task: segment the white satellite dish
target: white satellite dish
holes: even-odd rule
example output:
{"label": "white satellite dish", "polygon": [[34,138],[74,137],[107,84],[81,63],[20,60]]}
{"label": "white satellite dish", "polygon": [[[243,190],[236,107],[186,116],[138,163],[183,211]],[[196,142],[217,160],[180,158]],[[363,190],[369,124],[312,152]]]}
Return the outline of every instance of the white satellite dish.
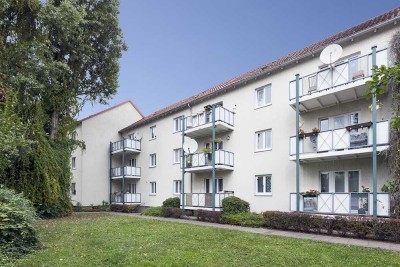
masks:
{"label": "white satellite dish", "polygon": [[193,154],[198,148],[198,144],[196,140],[189,138],[185,138],[183,145],[183,150],[188,154]]}
{"label": "white satellite dish", "polygon": [[341,57],[343,50],[341,46],[337,44],[332,44],[323,49],[323,50],[320,55],[320,59],[324,64],[328,64],[330,65],[335,62]]}
{"label": "white satellite dish", "polygon": [[141,140],[142,138],[142,134],[140,133],[134,133],[134,139],[137,140]]}

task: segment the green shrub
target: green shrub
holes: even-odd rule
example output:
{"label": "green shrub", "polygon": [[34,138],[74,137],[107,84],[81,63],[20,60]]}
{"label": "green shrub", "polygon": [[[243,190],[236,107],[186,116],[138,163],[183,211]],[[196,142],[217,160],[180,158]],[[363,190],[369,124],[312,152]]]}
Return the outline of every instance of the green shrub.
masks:
{"label": "green shrub", "polygon": [[221,220],[221,223],[234,225],[238,225],[248,227],[262,227],[264,224],[264,220],[262,214],[251,212],[244,212],[240,213],[224,213]]}
{"label": "green shrub", "polygon": [[39,242],[36,231],[32,224],[37,220],[36,212],[30,201],[21,194],[17,194],[13,191],[5,188],[0,188],[0,249],[3,259],[4,256],[11,257],[16,257],[30,252],[38,246]]}
{"label": "green shrub", "polygon": [[161,213],[163,217],[181,218],[184,213],[184,210],[179,208],[166,207],[162,207],[161,209]]}
{"label": "green shrub", "polygon": [[151,216],[162,217],[161,208],[162,207],[149,207],[151,208],[146,208],[145,210],[141,212],[141,215],[147,216]]}
{"label": "green shrub", "polygon": [[[130,213],[134,213],[137,212],[139,205],[125,205],[115,204],[111,204],[110,206],[110,210],[114,212]],[[96,206],[101,208],[100,209],[107,206]],[[91,210],[94,211],[102,211],[100,210]]]}
{"label": "green shrub", "polygon": [[167,198],[163,203],[162,207],[179,208],[180,208],[180,198],[178,197],[175,197],[171,198]]}
{"label": "green shrub", "polygon": [[227,197],[222,200],[222,206],[224,213],[238,213],[247,212],[250,210],[249,203],[239,198],[234,196],[229,196],[231,197]]}
{"label": "green shrub", "polygon": [[194,216],[196,216],[197,220],[202,221],[212,222],[215,223],[219,223],[221,222],[222,212],[220,211],[215,211],[201,210],[202,209],[194,211]]}

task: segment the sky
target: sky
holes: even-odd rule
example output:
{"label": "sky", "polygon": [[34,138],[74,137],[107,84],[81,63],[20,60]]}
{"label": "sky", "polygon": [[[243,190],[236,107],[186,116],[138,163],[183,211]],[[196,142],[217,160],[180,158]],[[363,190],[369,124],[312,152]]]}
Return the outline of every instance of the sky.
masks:
{"label": "sky", "polygon": [[332,1],[312,0],[302,1],[294,0],[134,0],[121,0],[119,20],[128,49],[120,60],[119,87],[118,92],[106,106],[98,104],[87,104],[79,115],[80,119],[127,100],[134,102],[144,115],[148,115],[162,108],[198,93],[318,41],[400,6],[399,0],[336,0]]}

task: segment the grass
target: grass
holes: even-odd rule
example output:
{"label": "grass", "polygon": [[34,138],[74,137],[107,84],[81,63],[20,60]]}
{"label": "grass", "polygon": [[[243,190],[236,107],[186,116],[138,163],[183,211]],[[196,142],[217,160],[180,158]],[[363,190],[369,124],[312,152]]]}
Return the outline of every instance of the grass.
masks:
{"label": "grass", "polygon": [[67,218],[41,221],[38,226],[44,248],[15,262],[15,266],[168,266],[309,266],[400,266],[400,253],[390,251],[324,243],[315,241],[261,235],[217,228],[159,221],[129,216],[121,216],[102,214],[76,214]]}

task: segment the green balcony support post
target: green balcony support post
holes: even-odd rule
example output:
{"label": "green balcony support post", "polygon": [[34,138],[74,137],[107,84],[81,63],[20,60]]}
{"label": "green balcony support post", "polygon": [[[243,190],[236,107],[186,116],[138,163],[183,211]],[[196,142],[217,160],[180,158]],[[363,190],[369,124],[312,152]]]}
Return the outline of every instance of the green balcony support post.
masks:
{"label": "green balcony support post", "polygon": [[181,150],[182,156],[181,160],[182,168],[182,179],[181,186],[182,204],[182,209],[186,208],[185,207],[185,185],[185,163],[186,165],[185,156],[185,152],[183,148],[184,143],[185,131],[185,118],[183,114],[182,119],[182,145]]}
{"label": "green balcony support post", "polygon": [[122,197],[122,203],[124,206],[125,202],[124,198],[125,194],[125,163],[125,139],[123,139],[122,142],[122,148],[123,146],[122,153],[122,191],[121,189]]}
{"label": "green balcony support post", "polygon": [[299,78],[299,74],[296,74],[296,125],[296,212],[300,212],[300,172],[299,147],[300,147],[299,140],[299,132],[300,128],[299,123],[300,123],[299,114],[299,87],[300,83]]}
{"label": "green balcony support post", "polygon": [[109,193],[110,193],[109,196],[109,202],[111,205],[112,199],[112,169],[112,142],[110,142],[109,151],[110,149],[109,160],[109,181],[110,179],[109,186],[110,186]]}
{"label": "green balcony support post", "polygon": [[[376,118],[377,117],[376,104],[376,95],[374,94],[372,98],[372,133],[373,153],[372,157],[373,163],[373,217],[377,217],[377,143],[376,145],[377,139]],[[372,48],[372,66],[376,66],[376,46],[375,46],[373,47]]]}
{"label": "green balcony support post", "polygon": [[215,124],[215,104],[213,104],[212,107],[212,210],[215,211],[215,193],[216,189],[215,178],[215,137],[216,133]]}

